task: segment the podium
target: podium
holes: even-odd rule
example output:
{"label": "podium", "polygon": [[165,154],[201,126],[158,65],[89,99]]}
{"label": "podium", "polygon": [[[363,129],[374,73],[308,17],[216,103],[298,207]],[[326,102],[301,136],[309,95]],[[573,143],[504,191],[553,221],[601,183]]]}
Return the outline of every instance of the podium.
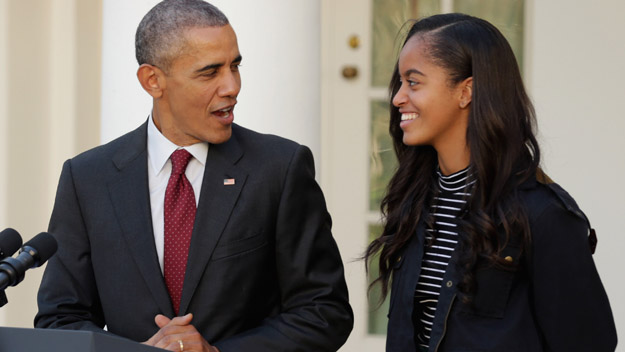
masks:
{"label": "podium", "polygon": [[39,351],[52,352],[108,352],[112,351],[119,352],[161,352],[166,350],[141,344],[124,338],[106,334],[88,331],[53,329],[39,329],[17,328],[0,327],[0,351],[5,352],[35,352]]}

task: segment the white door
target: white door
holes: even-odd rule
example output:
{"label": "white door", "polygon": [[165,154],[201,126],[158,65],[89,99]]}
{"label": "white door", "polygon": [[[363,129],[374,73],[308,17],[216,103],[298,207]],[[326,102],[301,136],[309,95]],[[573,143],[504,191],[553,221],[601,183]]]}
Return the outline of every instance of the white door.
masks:
{"label": "white door", "polygon": [[396,163],[388,131],[388,82],[403,40],[403,34],[409,26],[403,26],[406,20],[444,12],[463,12],[487,19],[500,28],[511,43],[520,61],[522,57],[524,0],[322,0],[321,23],[322,27],[321,128],[321,182],[333,220],[333,231],[344,259],[351,304],[355,315],[354,330],[341,352],[384,351],[388,307],[386,302],[376,310],[379,294],[377,289],[367,298],[368,281],[361,258],[372,237],[380,234],[380,217],[379,204]]}

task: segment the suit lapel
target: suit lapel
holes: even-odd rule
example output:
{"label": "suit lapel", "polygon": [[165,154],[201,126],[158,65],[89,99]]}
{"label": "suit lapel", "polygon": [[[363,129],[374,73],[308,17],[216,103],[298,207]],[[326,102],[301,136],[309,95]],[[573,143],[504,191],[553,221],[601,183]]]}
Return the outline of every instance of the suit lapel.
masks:
{"label": "suit lapel", "polygon": [[160,268],[154,242],[151,215],[147,168],[147,124],[143,124],[140,128],[134,131],[126,146],[120,148],[118,153],[114,156],[113,161],[118,170],[118,174],[115,180],[109,184],[109,190],[114,209],[124,237],[135,262],[162,313],[173,317],[173,310]]}
{"label": "suit lapel", "polygon": [[198,205],[190,247],[180,309],[180,313],[184,314],[199,283],[208,263],[228,221],[247,178],[247,172],[237,167],[236,163],[242,156],[243,152],[234,133],[235,129],[230,140],[223,144],[210,146]]}

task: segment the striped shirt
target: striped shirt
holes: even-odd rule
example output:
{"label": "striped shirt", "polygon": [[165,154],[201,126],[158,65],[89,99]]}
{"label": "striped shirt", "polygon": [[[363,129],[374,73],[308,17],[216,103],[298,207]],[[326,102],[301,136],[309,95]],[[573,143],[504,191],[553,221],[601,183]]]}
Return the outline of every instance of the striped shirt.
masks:
{"label": "striped shirt", "polygon": [[443,176],[438,169],[439,190],[433,199],[430,211],[433,223],[426,228],[424,254],[420,276],[416,287],[413,317],[415,329],[416,343],[420,346],[425,348],[429,347],[429,341],[443,278],[452,254],[458,242],[458,219],[466,203],[466,199],[471,195],[467,192],[476,181],[470,177],[467,168],[448,176]]}

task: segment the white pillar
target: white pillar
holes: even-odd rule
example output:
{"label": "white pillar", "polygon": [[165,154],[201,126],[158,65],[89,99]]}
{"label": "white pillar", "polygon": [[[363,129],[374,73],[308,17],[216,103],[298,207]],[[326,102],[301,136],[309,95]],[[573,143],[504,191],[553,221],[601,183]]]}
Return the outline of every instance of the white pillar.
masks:
{"label": "white pillar", "polygon": [[[0,7],[2,41],[0,45],[2,74],[0,92],[0,121],[2,158],[0,166],[2,192],[0,196],[3,207],[0,220],[0,229],[11,226],[21,233],[24,243],[47,227],[62,161],[74,154],[75,86],[77,77],[75,73],[75,10],[76,0],[38,0],[29,2],[11,1],[2,1]],[[10,303],[1,309],[5,325],[25,327],[31,326],[37,309],[36,296],[43,269],[28,271],[21,285],[5,290]]]}
{"label": "white pillar", "polygon": [[610,300],[619,336],[625,335],[625,287],[623,280],[621,256],[625,247],[621,218],[625,212],[625,193],[622,182],[625,171],[625,149],[623,109],[621,104],[625,98],[625,41],[623,37],[625,26],[622,16],[625,11],[625,2],[618,0],[589,1],[572,3],[566,0],[541,1],[533,0],[527,18],[528,35],[526,56],[527,86],[536,106],[544,165],[548,174],[574,197],[597,231],[598,244],[594,259]]}
{"label": "white pillar", "polygon": [[226,14],[238,36],[239,46],[243,59],[241,70],[242,78],[242,88],[235,118],[243,125],[258,131],[277,134],[307,145],[312,149],[317,160],[320,156],[320,1],[265,0],[261,1],[253,0],[234,1],[228,0],[216,0],[212,2]]}
{"label": "white pillar", "polygon": [[75,154],[76,124],[76,112],[77,103],[76,99],[78,74],[77,69],[76,17],[77,7],[76,0],[50,0],[50,19],[49,32],[50,42],[55,44],[49,46],[49,59],[47,63],[50,74],[48,85],[49,115],[46,119],[48,127],[47,169],[47,174],[51,176],[47,189],[47,199],[46,204],[53,204],[56,192],[57,179],[64,161]]}
{"label": "white pillar", "polygon": [[155,0],[108,0],[103,2],[102,35],[102,61],[101,142],[105,143],[123,134],[132,130],[145,121],[151,110],[151,100],[148,94],[141,87],[136,77],[138,65],[135,59],[134,48],[134,37],[136,29],[143,16],[159,1]]}
{"label": "white pillar", "polygon": [[[8,36],[8,25],[7,21],[8,3],[5,1],[0,1],[0,165],[7,165],[8,141],[8,135],[7,131],[8,127],[7,100],[8,93],[6,79],[8,72],[7,66]],[[6,205],[8,189],[8,183],[6,175],[9,169],[1,166],[0,171],[0,231],[9,226],[7,219]],[[0,310],[0,326],[6,326],[5,312]]]}
{"label": "white pillar", "polygon": [[[7,138],[8,120],[7,101],[8,91],[7,86],[8,64],[7,60],[8,44],[8,2],[4,1],[0,1],[0,165],[7,165],[8,142]],[[6,220],[6,196],[8,188],[6,176],[7,168],[0,168],[0,230],[8,226],[5,222]]]}
{"label": "white pillar", "polygon": [[[304,2],[285,0],[242,0],[236,1],[216,0],[211,2],[223,11],[237,34],[239,46],[243,59],[241,70],[242,88],[235,111],[235,122],[243,126],[260,132],[280,135],[306,145],[312,149],[316,159],[320,158],[320,7],[318,0]],[[145,120],[150,111],[151,99],[140,86],[136,78],[137,65],[134,54],[134,34],[141,19],[158,0],[131,1],[123,0],[109,0],[104,2],[103,13],[102,142],[106,142],[136,127]]]}

